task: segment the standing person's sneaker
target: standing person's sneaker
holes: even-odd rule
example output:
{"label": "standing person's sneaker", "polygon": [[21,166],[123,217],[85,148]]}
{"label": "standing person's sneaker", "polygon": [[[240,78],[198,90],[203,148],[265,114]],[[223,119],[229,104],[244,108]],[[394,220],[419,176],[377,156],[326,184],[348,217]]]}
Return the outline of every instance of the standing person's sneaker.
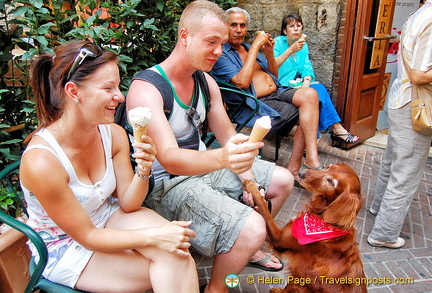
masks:
{"label": "standing person's sneaker", "polygon": [[378,247],[385,247],[394,249],[398,249],[404,246],[405,244],[405,240],[399,236],[396,242],[387,242],[379,241],[374,239],[369,236],[367,239],[367,241],[371,246]]}
{"label": "standing person's sneaker", "polygon": [[371,207],[370,206],[369,211],[370,213],[375,216],[378,214],[378,210],[376,210]]}

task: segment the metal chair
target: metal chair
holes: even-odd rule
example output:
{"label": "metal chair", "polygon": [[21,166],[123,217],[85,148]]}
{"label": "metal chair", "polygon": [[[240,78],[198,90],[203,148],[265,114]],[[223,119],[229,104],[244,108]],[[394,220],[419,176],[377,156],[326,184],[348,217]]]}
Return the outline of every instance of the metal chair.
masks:
{"label": "metal chair", "polygon": [[[29,270],[30,278],[24,292],[27,293],[33,292],[39,290],[50,293],[76,293],[78,292],[85,293],[84,291],[76,290],[50,281],[44,278],[42,275],[48,260],[48,252],[44,242],[37,232],[34,231],[31,227],[0,210],[0,222],[3,222],[27,236],[29,239],[35,246],[39,255],[39,260],[36,264],[33,257],[32,257],[29,264]],[[21,207],[27,215],[27,212],[22,197],[18,182],[13,182],[13,180],[17,181],[20,162],[20,160],[9,165],[0,172],[0,181],[3,186],[8,192],[12,192],[14,195],[15,202],[18,202]]]}
{"label": "metal chair", "polygon": [[[237,94],[243,98],[243,100],[239,106],[235,109],[231,109],[230,106],[225,103],[226,110],[229,117],[232,123],[236,124],[236,132],[240,132],[251,119],[255,116],[258,111],[260,107],[258,99],[254,96],[246,92],[242,89],[231,84],[216,80],[220,90],[223,98],[223,92],[233,92]],[[234,118],[241,108],[246,105],[246,99],[250,98],[255,104],[253,111],[242,123],[238,123]],[[206,141],[206,146],[211,146],[215,139],[215,135],[209,135]]]}
{"label": "metal chair", "polygon": [[[237,124],[236,129],[237,132],[240,132],[258,112],[260,108],[260,104],[257,97],[247,92],[241,88],[229,83],[224,82],[216,80],[227,108],[227,113],[232,123]],[[244,121],[239,123],[235,120],[236,114],[241,111],[242,107],[247,107],[246,103],[247,99],[251,99],[255,103],[255,107],[248,117]],[[235,93],[239,95],[239,97],[243,98],[242,102],[234,107],[230,106],[224,98],[224,92],[231,92]],[[283,135],[279,133],[275,135],[275,156],[274,160],[277,161],[279,156],[279,150],[283,136]],[[206,143],[207,146],[211,145],[215,138],[216,137],[212,136]],[[290,125],[291,129],[298,123],[295,121]]]}

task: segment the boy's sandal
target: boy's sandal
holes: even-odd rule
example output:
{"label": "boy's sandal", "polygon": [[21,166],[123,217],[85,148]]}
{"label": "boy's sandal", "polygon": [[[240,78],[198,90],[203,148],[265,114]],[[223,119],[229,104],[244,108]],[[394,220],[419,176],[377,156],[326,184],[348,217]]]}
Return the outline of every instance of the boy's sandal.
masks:
{"label": "boy's sandal", "polygon": [[272,261],[273,256],[269,253],[265,253],[264,251],[264,257],[258,260],[250,261],[249,261],[247,266],[249,267],[253,267],[261,269],[266,271],[275,272],[280,271],[282,270],[284,266],[283,262],[279,259],[275,257],[274,258],[278,259],[281,265],[281,267],[277,269],[264,266],[266,264],[267,264]]}

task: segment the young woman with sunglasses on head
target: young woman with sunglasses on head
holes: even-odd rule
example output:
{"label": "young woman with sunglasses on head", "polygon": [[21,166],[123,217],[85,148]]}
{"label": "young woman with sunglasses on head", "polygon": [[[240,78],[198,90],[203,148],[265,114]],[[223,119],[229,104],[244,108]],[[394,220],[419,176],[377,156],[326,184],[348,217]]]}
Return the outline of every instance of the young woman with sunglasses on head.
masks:
{"label": "young woman with sunglasses on head", "polygon": [[[280,36],[275,38],[274,53],[278,68],[278,78],[281,83],[286,86],[301,84],[301,87],[311,87],[317,91],[320,104],[320,114],[318,130],[325,130],[330,127],[332,132],[331,138],[334,145],[345,149],[353,145],[358,142],[360,138],[348,132],[341,124],[341,120],[333,105],[326,88],[321,84],[316,82],[313,68],[309,56],[308,46],[303,35],[303,23],[301,17],[295,13],[291,13],[283,18],[281,28]],[[294,83],[298,79],[301,81]]]}
{"label": "young woman with sunglasses on head", "polygon": [[[54,55],[43,55],[34,60],[30,69],[30,81],[36,101],[37,114],[39,123],[38,128],[28,139],[29,143],[22,157],[20,175],[21,183],[28,205],[29,217],[28,224],[40,234],[48,248],[49,260],[43,275],[49,280],[82,290],[94,292],[142,292],[151,288],[156,292],[198,292],[198,279],[194,261],[188,250],[190,237],[195,237],[195,233],[189,228],[190,222],[180,221],[169,222],[151,210],[141,206],[149,189],[149,179],[152,175],[152,166],[156,152],[151,137],[143,136],[144,143],[136,143],[134,157],[138,165],[136,173],[131,169],[128,139],[123,129],[113,123],[115,107],[125,99],[119,89],[120,79],[116,54],[101,49],[92,43],[83,41],[73,41],[60,46]],[[30,244],[31,251],[36,251]]]}

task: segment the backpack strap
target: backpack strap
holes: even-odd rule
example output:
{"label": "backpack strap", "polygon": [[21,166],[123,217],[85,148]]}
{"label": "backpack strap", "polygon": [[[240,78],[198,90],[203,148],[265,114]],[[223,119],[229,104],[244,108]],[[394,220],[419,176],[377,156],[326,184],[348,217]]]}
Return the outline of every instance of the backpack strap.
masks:
{"label": "backpack strap", "polygon": [[[198,83],[203,92],[205,100],[205,106],[206,112],[207,114],[210,110],[211,105],[210,100],[210,93],[207,81],[204,72],[203,72],[199,70],[195,71],[193,75],[195,82],[196,80],[196,84]],[[201,137],[203,141],[206,139],[208,127],[208,121],[207,116],[203,123],[201,131],[202,134]],[[193,107],[196,108],[196,105]]]}
{"label": "backpack strap", "polygon": [[[173,93],[171,87],[162,75],[150,69],[146,69],[141,71],[140,71],[133,77],[132,81],[136,79],[146,81],[154,85],[158,90],[160,92],[163,99],[163,104],[164,112],[168,121],[170,117],[173,108],[174,98]],[[125,129],[127,133],[133,135],[133,131],[131,127],[128,122],[126,107],[126,100],[118,105],[115,116],[115,123],[121,125]],[[205,102],[206,114],[210,109],[210,94],[208,84],[205,76],[203,72],[197,70],[193,75],[194,79],[199,82],[198,83],[203,92],[205,98]],[[208,124],[207,119],[203,122],[202,134],[204,139],[208,128]],[[196,104],[195,105],[192,107],[196,108]],[[196,102],[199,100],[196,98]]]}
{"label": "backpack strap", "polygon": [[[136,79],[146,81],[154,85],[159,91],[163,99],[164,111],[167,119],[169,119],[173,106],[173,94],[171,89],[169,85],[166,81],[161,75],[154,71],[149,69],[145,69],[135,74],[132,81]],[[129,125],[128,120],[126,106],[126,100],[118,105],[116,110],[114,122],[118,124],[124,128],[128,134],[133,135],[133,128]]]}
{"label": "backpack strap", "polygon": [[205,76],[204,72],[200,71],[197,70],[194,74],[198,80],[199,83],[201,88],[203,91],[205,97],[206,105],[206,112],[208,113],[210,109],[210,99],[211,97],[209,88],[207,80]]}
{"label": "backpack strap", "polygon": [[137,79],[141,80],[146,81],[154,85],[160,92],[163,99],[163,105],[165,114],[168,120],[169,120],[173,107],[174,98],[173,93],[171,88],[163,76],[158,73],[154,71],[149,69],[145,69],[137,73],[133,78],[133,80]]}

